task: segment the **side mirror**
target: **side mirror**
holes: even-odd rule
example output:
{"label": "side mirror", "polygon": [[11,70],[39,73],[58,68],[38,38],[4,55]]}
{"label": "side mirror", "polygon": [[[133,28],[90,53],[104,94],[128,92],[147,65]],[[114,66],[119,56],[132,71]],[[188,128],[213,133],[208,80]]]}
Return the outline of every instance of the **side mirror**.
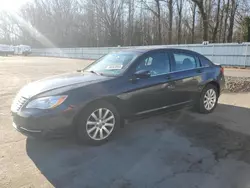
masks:
{"label": "side mirror", "polygon": [[146,70],[140,70],[134,73],[134,74],[136,78],[145,79],[145,78],[149,78],[150,76],[150,71]]}

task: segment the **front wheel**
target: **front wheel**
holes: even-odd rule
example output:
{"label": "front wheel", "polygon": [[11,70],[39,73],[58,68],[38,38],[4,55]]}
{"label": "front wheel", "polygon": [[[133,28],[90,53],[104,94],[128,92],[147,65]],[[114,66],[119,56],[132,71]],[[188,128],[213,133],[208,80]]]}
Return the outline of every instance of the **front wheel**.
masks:
{"label": "front wheel", "polygon": [[100,102],[92,105],[83,110],[82,117],[78,120],[76,132],[78,140],[82,143],[87,143],[93,145],[98,145],[103,143],[110,139],[113,135],[118,127],[119,127],[120,117],[115,107],[112,105],[108,103],[104,102]]}
{"label": "front wheel", "polygon": [[198,111],[202,113],[211,113],[215,108],[217,104],[218,100],[218,91],[217,87],[211,84],[208,84],[203,90],[200,96],[200,98],[198,104]]}

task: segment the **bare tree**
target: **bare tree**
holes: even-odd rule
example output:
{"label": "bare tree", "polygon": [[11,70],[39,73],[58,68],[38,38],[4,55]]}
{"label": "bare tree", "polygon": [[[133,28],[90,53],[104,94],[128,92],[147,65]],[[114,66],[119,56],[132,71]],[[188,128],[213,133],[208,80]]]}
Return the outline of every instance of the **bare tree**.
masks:
{"label": "bare tree", "polygon": [[226,42],[226,38],[227,24],[228,19],[229,15],[229,10],[230,0],[227,0],[227,3],[225,9],[226,13],[224,21],[224,25],[223,36],[223,42]]}
{"label": "bare tree", "polygon": [[[2,43],[15,44],[28,44],[37,47],[73,47],[96,46],[139,45],[166,44],[177,43],[189,43],[200,42],[211,39],[214,42],[230,42],[238,40],[244,40],[245,32],[241,28],[242,21],[248,14],[250,10],[250,3],[246,0],[190,0],[188,1],[182,0],[80,0],[33,0],[25,4],[17,14],[0,12],[0,40]],[[173,19],[176,24],[173,25]]]}
{"label": "bare tree", "polygon": [[196,2],[197,7],[198,7],[202,18],[203,24],[203,40],[206,41],[208,40],[208,30],[209,22],[207,12],[205,10],[204,4],[203,0],[192,0],[195,4]]}
{"label": "bare tree", "polygon": [[119,34],[118,36],[119,31],[117,29],[119,19],[120,19],[121,12],[122,8],[123,10],[124,0],[92,0],[92,1],[95,6],[97,11],[96,13],[97,15],[100,19],[105,28],[106,31],[108,31],[109,45],[111,45],[111,46],[120,44]]}
{"label": "bare tree", "polygon": [[169,22],[168,25],[169,23],[168,36],[168,43],[171,44],[172,44],[172,33],[173,19],[173,0],[168,0],[168,6],[169,16],[168,20],[169,18]]}
{"label": "bare tree", "polygon": [[133,35],[133,28],[134,12],[134,2],[135,4],[134,0],[128,0],[128,27],[127,32],[128,44],[131,45],[132,45]]}
{"label": "bare tree", "polygon": [[222,5],[222,7],[220,13],[219,28],[218,41],[216,42],[221,42],[221,39],[223,31],[223,23],[225,8],[225,0],[223,0]]}
{"label": "bare tree", "polygon": [[183,0],[177,0],[177,8],[178,16],[177,31],[177,43],[180,44],[181,40],[182,21],[182,14],[183,4]]}
{"label": "bare tree", "polygon": [[213,31],[212,40],[212,42],[216,42],[216,39],[219,25],[220,19],[219,20],[220,12],[220,5],[221,1],[219,0],[218,0],[216,13],[215,24]]}
{"label": "bare tree", "polygon": [[191,37],[191,42],[194,43],[195,28],[196,13],[196,9],[197,5],[194,3],[192,6],[192,22]]}
{"label": "bare tree", "polygon": [[232,42],[233,33],[233,29],[235,17],[235,14],[238,6],[236,0],[231,0],[231,8],[230,12],[229,25],[227,40],[227,42]]}
{"label": "bare tree", "polygon": [[160,44],[162,44],[162,38],[161,23],[161,14],[160,1],[163,1],[161,0],[153,0],[154,4],[155,2],[156,10],[155,10],[151,7],[150,7],[146,1],[143,1],[147,9],[151,11],[155,16],[157,19],[157,26],[158,34],[157,32],[158,39],[157,43]]}

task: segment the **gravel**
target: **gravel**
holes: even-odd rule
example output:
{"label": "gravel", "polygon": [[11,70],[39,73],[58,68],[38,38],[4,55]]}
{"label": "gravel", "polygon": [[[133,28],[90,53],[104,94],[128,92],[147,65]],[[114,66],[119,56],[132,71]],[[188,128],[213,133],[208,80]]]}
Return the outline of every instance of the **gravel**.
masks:
{"label": "gravel", "polygon": [[226,91],[234,93],[239,92],[250,92],[250,77],[235,77],[227,76],[225,77],[226,83],[225,87]]}

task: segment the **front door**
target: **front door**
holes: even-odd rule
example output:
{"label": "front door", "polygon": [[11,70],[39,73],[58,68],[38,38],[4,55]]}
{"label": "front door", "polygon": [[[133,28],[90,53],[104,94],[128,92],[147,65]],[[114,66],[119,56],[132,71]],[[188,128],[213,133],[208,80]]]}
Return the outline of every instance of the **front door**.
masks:
{"label": "front door", "polygon": [[151,52],[148,54],[146,54],[140,58],[132,70],[132,76],[136,72],[146,70],[150,72],[150,77],[146,78],[137,79],[133,80],[129,86],[128,93],[130,98],[128,101],[132,111],[136,114],[141,114],[152,111],[156,110],[167,105],[171,100],[171,93],[166,93],[166,84],[170,81],[167,79],[167,76],[171,70],[169,54],[163,50],[159,50],[156,52]]}

